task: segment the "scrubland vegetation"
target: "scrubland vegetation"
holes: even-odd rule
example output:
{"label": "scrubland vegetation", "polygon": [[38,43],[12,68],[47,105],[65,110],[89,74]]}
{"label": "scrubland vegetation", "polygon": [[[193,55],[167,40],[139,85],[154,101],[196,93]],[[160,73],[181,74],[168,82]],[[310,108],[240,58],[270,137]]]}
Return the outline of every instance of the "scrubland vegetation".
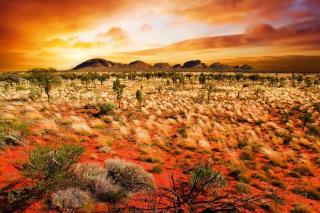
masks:
{"label": "scrubland vegetation", "polygon": [[317,212],[320,206],[320,75],[274,74],[171,72],[88,72],[72,71],[60,72],[53,70],[36,69],[28,73],[0,74],[0,213],[22,210],[37,212],[50,210],[64,212],[291,212]]}

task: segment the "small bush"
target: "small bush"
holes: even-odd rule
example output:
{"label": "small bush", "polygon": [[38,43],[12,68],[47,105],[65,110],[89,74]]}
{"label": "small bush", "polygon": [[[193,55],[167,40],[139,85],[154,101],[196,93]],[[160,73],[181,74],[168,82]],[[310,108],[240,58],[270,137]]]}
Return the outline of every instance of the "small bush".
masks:
{"label": "small bush", "polygon": [[296,178],[301,178],[301,176],[299,172],[293,171],[291,171],[287,174],[290,176]]}
{"label": "small bush", "polygon": [[220,187],[224,187],[227,183],[227,182],[223,175],[219,172],[213,171],[210,165],[200,165],[196,167],[191,171],[191,175],[190,182],[191,186],[194,186],[195,184],[212,186],[220,188]]}
{"label": "small bush", "polygon": [[298,173],[303,176],[314,176],[314,172],[311,169],[307,164],[299,163],[301,164],[296,165],[296,167],[292,170]]}
{"label": "small bush", "polygon": [[297,205],[296,203],[290,211],[290,213],[308,213],[310,212],[308,208],[305,206],[299,203],[297,203]]}
{"label": "small bush", "polygon": [[66,211],[69,212],[74,210],[83,208],[90,205],[92,202],[92,200],[89,194],[77,188],[69,188],[65,190],[60,190],[54,193],[52,196],[51,202],[52,202],[54,208],[56,208],[62,211]]}
{"label": "small bush", "polygon": [[99,165],[95,163],[87,163],[83,164],[78,164],[75,168],[75,173],[78,177],[81,184],[83,186],[89,191],[91,192],[96,199],[103,202],[114,203],[119,201],[127,197],[127,194],[116,184],[108,177],[104,168]]}
{"label": "small bush", "polygon": [[33,202],[47,196],[51,193],[58,190],[64,189],[67,187],[73,187],[78,184],[71,168],[78,159],[83,150],[83,148],[76,145],[63,145],[59,148],[49,147],[36,147],[29,155],[29,159],[25,162],[20,164],[20,171],[24,178],[28,178],[29,180],[27,185],[23,185],[17,189],[15,188],[16,184],[6,186],[0,190],[1,195],[0,212],[14,212],[27,207]]}
{"label": "small bush", "polygon": [[0,149],[4,147],[5,146],[14,146],[20,144],[22,144],[24,139],[29,133],[29,131],[27,125],[23,123],[13,122],[0,122]]}
{"label": "small bush", "polygon": [[103,115],[110,115],[112,114],[114,109],[115,109],[115,105],[113,103],[109,102],[110,103],[102,104],[98,105],[99,110],[99,114],[100,116]]}
{"label": "small bush", "polygon": [[248,151],[243,151],[242,153],[241,151],[240,158],[242,160],[254,160],[255,158],[254,154],[252,152]]}
{"label": "small bush", "polygon": [[247,184],[239,182],[239,183],[236,184],[235,187],[237,191],[241,193],[248,194],[250,192],[248,187]]}
{"label": "small bush", "polygon": [[314,124],[315,125],[310,125],[308,131],[309,134],[316,136],[320,136],[320,127],[318,127],[318,126]]}
{"label": "small bush", "polygon": [[105,167],[107,175],[112,181],[120,186],[126,191],[130,193],[133,193],[141,191],[146,191],[153,190],[155,186],[154,180],[151,174],[147,173],[141,166],[118,159],[109,159],[105,161]]}
{"label": "small bush", "polygon": [[279,188],[286,189],[286,187],[284,183],[280,180],[273,180],[271,183],[272,185]]}
{"label": "small bush", "polygon": [[157,165],[156,165],[152,167],[151,172],[153,173],[157,173],[158,174],[162,173],[163,170],[161,166]]}
{"label": "small bush", "polygon": [[180,136],[184,138],[187,138],[187,132],[185,127],[183,127],[178,130],[180,131],[178,131]]}
{"label": "small bush", "polygon": [[36,87],[32,87],[30,90],[28,97],[29,98],[33,101],[34,101],[40,98],[41,96],[41,90]]}
{"label": "small bush", "polygon": [[152,157],[147,157],[145,160],[146,162],[151,163],[160,163],[160,159]]}
{"label": "small bush", "polygon": [[315,200],[320,200],[320,192],[315,189],[303,186],[297,186],[293,188],[292,191],[293,192],[297,194],[301,195],[307,198]]}
{"label": "small bush", "polygon": [[238,147],[240,148],[244,148],[242,147],[248,146],[248,141],[244,140],[242,140],[238,142]]}
{"label": "small bush", "polygon": [[21,165],[21,171],[24,176],[30,178],[40,181],[43,181],[44,183],[43,187],[47,190],[54,189],[61,186],[62,187],[69,184],[68,180],[72,180],[73,176],[70,171],[71,166],[76,163],[79,157],[83,153],[84,149],[82,147],[75,145],[63,145],[59,148],[45,147],[38,147],[29,155],[29,159],[27,163]]}
{"label": "small bush", "polygon": [[174,150],[174,154],[177,155],[178,155],[182,154],[182,150],[178,148]]}

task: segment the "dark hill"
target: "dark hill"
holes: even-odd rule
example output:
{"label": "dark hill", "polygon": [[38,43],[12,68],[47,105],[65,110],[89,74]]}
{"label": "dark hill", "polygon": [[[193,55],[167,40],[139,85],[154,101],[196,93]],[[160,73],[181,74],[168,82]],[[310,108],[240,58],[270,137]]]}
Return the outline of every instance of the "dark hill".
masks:
{"label": "dark hill", "polygon": [[190,60],[192,61],[188,61],[183,64],[183,68],[204,68],[207,66],[199,60]]}
{"label": "dark hill", "polygon": [[80,64],[73,68],[73,70],[81,69],[83,68],[87,68],[104,67],[112,67],[118,64],[114,62],[99,58],[93,58],[95,59],[91,59],[84,62]]}
{"label": "dark hill", "polygon": [[145,69],[153,67],[152,66],[142,61],[138,60],[137,60],[135,61],[134,61],[130,63],[129,62],[129,67],[141,69]]}
{"label": "dark hill", "polygon": [[170,69],[171,68],[170,64],[166,63],[158,63],[154,64],[155,69],[156,68],[163,69]]}

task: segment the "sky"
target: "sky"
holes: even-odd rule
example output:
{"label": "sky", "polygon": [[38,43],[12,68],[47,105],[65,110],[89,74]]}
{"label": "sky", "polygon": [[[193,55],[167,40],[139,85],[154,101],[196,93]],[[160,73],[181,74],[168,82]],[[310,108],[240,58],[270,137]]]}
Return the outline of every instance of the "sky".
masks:
{"label": "sky", "polygon": [[209,64],[218,61],[231,64],[250,63],[262,69],[320,69],[320,0],[169,0],[32,0],[0,0],[0,71],[15,71],[26,70],[37,67],[53,67],[59,69],[70,69],[85,60],[97,57],[119,62],[126,63],[136,60],[143,60],[149,63],[167,62],[171,64],[182,63],[188,60],[199,59]]}

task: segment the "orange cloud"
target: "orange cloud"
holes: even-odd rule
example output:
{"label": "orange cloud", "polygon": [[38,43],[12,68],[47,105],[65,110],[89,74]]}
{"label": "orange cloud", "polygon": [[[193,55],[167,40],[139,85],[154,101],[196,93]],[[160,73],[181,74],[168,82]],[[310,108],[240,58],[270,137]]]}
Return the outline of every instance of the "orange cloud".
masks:
{"label": "orange cloud", "polygon": [[[197,20],[203,22],[203,21],[214,24],[235,23],[241,23],[252,20],[256,21],[268,19],[274,20],[278,19],[282,16],[289,13],[290,8],[295,0],[270,0],[266,1],[248,0],[206,0],[201,4],[196,0],[192,0],[187,3],[183,0],[177,1],[179,4],[177,4],[176,9],[172,10],[172,13],[183,15],[191,19]],[[179,6],[183,2],[184,2],[183,6]]]}
{"label": "orange cloud", "polygon": [[275,47],[273,46],[292,48],[298,50],[320,50],[320,19],[315,19],[285,26],[277,29],[273,28],[271,25],[263,24],[259,24],[249,27],[247,31],[243,34],[222,36],[215,36],[198,38],[182,41],[160,48],[139,51],[128,53],[134,55],[151,55],[157,53],[189,51],[210,49],[225,48],[250,47],[258,46]]}
{"label": "orange cloud", "polygon": [[[16,69],[25,69],[26,67],[19,65],[19,61],[24,60],[21,55],[14,52],[38,51],[48,46],[42,46],[48,42],[48,38],[56,38],[62,35],[67,35],[90,27],[104,20],[120,11],[124,11],[129,8],[134,3],[129,0],[107,0],[109,1],[93,0],[89,1],[85,0],[66,0],[62,1],[58,0],[43,1],[35,0],[22,1],[18,0],[12,0],[8,1],[0,1],[0,45],[4,58],[0,58],[0,70],[9,69],[6,65],[9,63],[17,64]],[[47,44],[52,47],[56,45],[64,46],[69,44],[67,41],[59,40],[53,40]],[[84,44],[76,44],[76,46],[84,46]]]}
{"label": "orange cloud", "polygon": [[128,35],[127,34],[122,28],[118,27],[113,27],[111,28],[107,31],[107,32],[103,34],[103,36],[111,38],[113,41],[117,41],[120,42],[124,41],[128,39]]}
{"label": "orange cloud", "polygon": [[[128,52],[130,50],[149,47],[151,43],[160,44],[170,44],[170,41],[182,41],[156,49],[125,53],[124,58],[146,56],[155,61],[168,53],[175,53],[185,57],[198,51],[205,51],[228,52],[230,57],[236,57],[233,53],[242,48],[253,48],[258,47],[268,49],[265,54],[274,55],[283,50],[295,52],[314,51],[319,51],[319,34],[320,0],[271,0],[267,1],[247,0],[143,0],[136,1],[126,0],[52,0],[48,1],[34,0],[23,1],[19,0],[12,0],[8,1],[0,1],[0,70],[28,69],[40,65],[66,68],[86,57],[99,56],[115,50]],[[224,28],[229,32],[234,25],[240,29],[250,25],[247,31],[236,35],[224,35]],[[124,28],[115,27],[108,29],[105,33],[100,34],[102,27],[110,26],[110,23]],[[171,23],[180,23],[182,34],[174,27]],[[181,38],[188,38],[188,26],[194,39],[185,40]],[[218,32],[220,36],[213,36],[199,37],[208,34]],[[285,23],[290,23],[283,27],[272,27],[271,23],[275,26],[281,26]],[[197,29],[204,29],[197,37]],[[218,24],[221,30],[214,30]],[[147,23],[143,20],[150,16]],[[171,55],[169,59],[175,58]],[[278,48],[276,52],[273,48]],[[159,31],[162,26],[163,30]],[[234,51],[230,51],[232,47]]]}

